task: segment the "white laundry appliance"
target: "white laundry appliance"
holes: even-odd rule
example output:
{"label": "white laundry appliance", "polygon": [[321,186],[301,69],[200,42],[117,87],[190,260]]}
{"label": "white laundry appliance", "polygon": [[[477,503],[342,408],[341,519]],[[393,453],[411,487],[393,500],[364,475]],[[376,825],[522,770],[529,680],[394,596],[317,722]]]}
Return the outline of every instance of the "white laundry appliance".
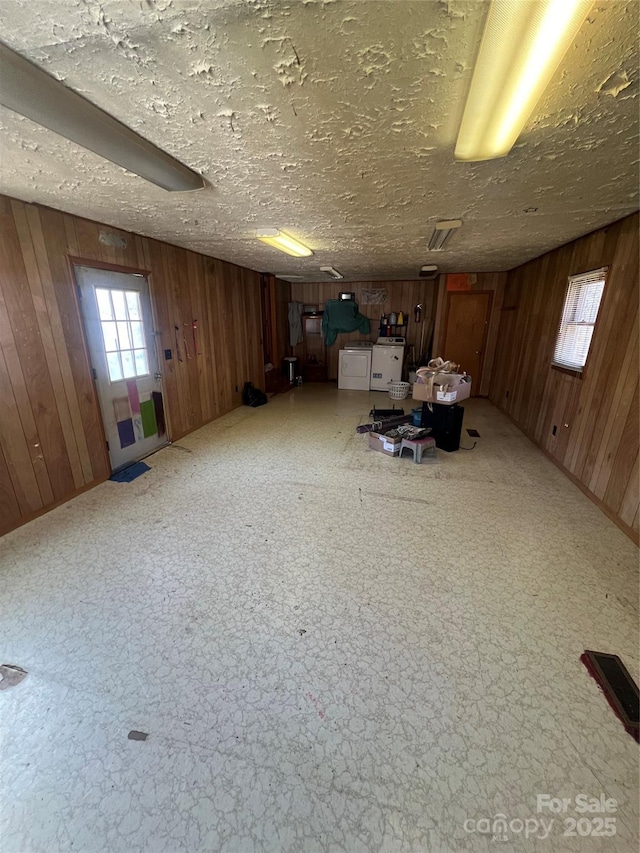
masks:
{"label": "white laundry appliance", "polygon": [[394,381],[401,381],[406,339],[402,337],[379,337],[372,349],[370,390],[388,391],[388,383]]}
{"label": "white laundry appliance", "polygon": [[373,344],[369,341],[352,341],[347,343],[345,347],[339,351],[338,382],[338,388],[348,390],[369,390]]}

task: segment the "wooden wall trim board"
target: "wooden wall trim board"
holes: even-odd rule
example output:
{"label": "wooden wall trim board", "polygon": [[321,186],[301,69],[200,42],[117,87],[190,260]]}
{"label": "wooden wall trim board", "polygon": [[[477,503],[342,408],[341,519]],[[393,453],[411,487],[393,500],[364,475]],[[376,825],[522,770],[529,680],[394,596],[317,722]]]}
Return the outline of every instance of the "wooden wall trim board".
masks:
{"label": "wooden wall trim board", "polygon": [[[564,472],[637,542],[638,538],[639,356],[638,291],[638,214],[634,214],[555,250],[508,272],[490,397]],[[551,363],[569,275],[609,266],[605,289],[585,371],[577,376],[554,368]]]}
{"label": "wooden wall trim board", "polygon": [[[74,263],[126,272],[142,273],[148,276],[159,351],[172,350],[172,360],[161,360],[166,419],[171,440],[175,440],[241,404],[242,383],[247,380],[263,386],[262,325],[258,273],[177,247],[47,208],[0,196],[0,499],[0,535],[106,479],[110,473],[98,403],[86,349],[73,272]],[[107,245],[99,239],[103,232],[123,238],[123,246]],[[178,325],[182,362],[176,358],[174,326]],[[196,350],[191,325],[197,320]]]}

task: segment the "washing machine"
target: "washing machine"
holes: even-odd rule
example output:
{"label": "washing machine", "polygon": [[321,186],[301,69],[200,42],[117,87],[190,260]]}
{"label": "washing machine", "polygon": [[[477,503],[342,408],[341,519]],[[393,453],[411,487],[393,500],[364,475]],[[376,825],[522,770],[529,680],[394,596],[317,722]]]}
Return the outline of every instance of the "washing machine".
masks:
{"label": "washing machine", "polygon": [[388,391],[388,383],[394,381],[401,381],[406,339],[402,337],[379,337],[372,349],[370,390]]}
{"label": "washing machine", "polygon": [[369,341],[353,341],[347,343],[345,347],[339,351],[338,384],[338,389],[353,390],[369,390],[373,344]]}

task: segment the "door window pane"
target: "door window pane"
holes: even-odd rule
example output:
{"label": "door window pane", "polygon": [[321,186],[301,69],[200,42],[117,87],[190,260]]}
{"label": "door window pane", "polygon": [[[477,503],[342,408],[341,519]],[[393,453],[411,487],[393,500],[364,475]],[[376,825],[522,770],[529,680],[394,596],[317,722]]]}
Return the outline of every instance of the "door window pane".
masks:
{"label": "door window pane", "polygon": [[135,291],[126,291],[125,296],[130,320],[140,320],[141,318],[140,303],[139,294]]}
{"label": "door window pane", "polygon": [[114,320],[113,311],[109,291],[106,289],[100,288],[96,288],[96,293],[99,315],[101,320]]}
{"label": "door window pane", "polygon": [[149,374],[146,351],[145,349],[136,349],[135,352],[135,356],[136,374],[139,376]]}
{"label": "door window pane", "polygon": [[145,344],[143,336],[143,330],[141,322],[134,322],[130,323],[133,346],[136,348],[144,348]]}
{"label": "door window pane", "polygon": [[122,361],[124,378],[131,378],[136,376],[136,371],[132,350],[127,350],[120,353]]}
{"label": "door window pane", "polygon": [[117,331],[115,322],[101,322],[105,349],[106,353],[118,350],[119,348]]}
{"label": "door window pane", "polygon": [[112,382],[149,374],[149,359],[147,349],[140,294],[139,292],[102,288],[95,288],[109,377]]}
{"label": "door window pane", "polygon": [[119,341],[120,345],[119,347],[121,350],[128,349],[132,347],[129,328],[129,323],[125,322],[118,322],[117,324]]}
{"label": "door window pane", "polygon": [[110,292],[113,303],[115,314],[115,320],[127,320],[127,313],[124,295],[124,291],[113,289]]}
{"label": "door window pane", "polygon": [[122,368],[120,361],[120,356],[118,352],[107,353],[107,362],[110,381],[118,381],[123,379]]}

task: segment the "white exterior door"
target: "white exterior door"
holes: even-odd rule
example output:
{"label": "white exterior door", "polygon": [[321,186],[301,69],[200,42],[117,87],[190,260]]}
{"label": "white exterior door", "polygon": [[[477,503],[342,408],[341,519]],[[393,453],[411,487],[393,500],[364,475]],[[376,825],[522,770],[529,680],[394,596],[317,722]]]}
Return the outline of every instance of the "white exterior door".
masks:
{"label": "white exterior door", "polygon": [[145,276],[75,265],[75,271],[92,367],[100,404],[112,470],[116,470],[147,455],[166,443],[161,384],[148,284]]}

